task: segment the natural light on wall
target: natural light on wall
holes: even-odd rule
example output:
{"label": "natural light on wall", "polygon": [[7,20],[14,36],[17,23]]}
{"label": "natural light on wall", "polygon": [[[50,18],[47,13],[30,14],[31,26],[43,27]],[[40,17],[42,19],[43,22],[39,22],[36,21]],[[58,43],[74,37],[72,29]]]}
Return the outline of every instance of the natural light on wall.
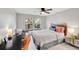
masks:
{"label": "natural light on wall", "polygon": [[73,27],[69,27],[68,29],[68,33],[73,34],[75,33],[75,28]]}

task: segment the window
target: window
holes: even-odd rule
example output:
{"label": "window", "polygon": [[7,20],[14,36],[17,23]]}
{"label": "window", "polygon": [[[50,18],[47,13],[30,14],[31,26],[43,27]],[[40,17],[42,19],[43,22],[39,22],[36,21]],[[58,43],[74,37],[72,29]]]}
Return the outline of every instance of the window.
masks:
{"label": "window", "polygon": [[29,18],[25,20],[25,26],[27,30],[29,30],[33,29],[33,22],[31,18]]}
{"label": "window", "polygon": [[34,24],[35,28],[40,28],[40,20],[38,19],[36,20],[35,21],[35,26]]}
{"label": "window", "polygon": [[39,18],[35,20],[31,19],[33,18],[29,18],[25,20],[25,28],[28,30],[39,29],[40,27],[40,19]]}

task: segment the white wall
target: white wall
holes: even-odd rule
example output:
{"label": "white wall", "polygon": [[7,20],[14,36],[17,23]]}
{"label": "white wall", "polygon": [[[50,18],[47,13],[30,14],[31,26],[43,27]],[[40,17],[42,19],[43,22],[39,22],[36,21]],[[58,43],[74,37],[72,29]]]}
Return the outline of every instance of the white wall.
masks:
{"label": "white wall", "polygon": [[49,28],[50,23],[56,23],[54,24],[58,23],[56,24],[61,23],[66,23],[70,26],[74,26],[79,27],[79,9],[71,9],[61,12],[54,14],[56,15],[51,15],[47,17],[47,25]]}
{"label": "white wall", "polygon": [[17,17],[16,21],[18,30],[19,29],[25,29],[25,22],[26,18],[29,18],[30,17],[34,20],[40,19],[41,23],[41,28],[44,28],[42,29],[46,28],[46,17],[44,16],[30,15],[26,14],[16,14],[16,19]]}
{"label": "white wall", "polygon": [[[70,27],[74,27],[79,28],[79,9],[78,8],[76,9],[71,9],[61,12],[57,13],[53,15],[47,16],[47,20],[46,25],[47,23],[47,29],[49,27],[51,23],[59,24],[60,23],[68,23],[66,24]],[[77,29],[77,31],[78,31],[78,30]]]}
{"label": "white wall", "polygon": [[15,29],[16,27],[16,13],[14,9],[10,8],[0,8],[0,38],[3,38],[6,34],[6,27],[8,27],[12,29]]}
{"label": "white wall", "polygon": [[0,8],[0,29],[5,28],[7,26],[8,26],[13,29],[16,28],[16,14],[14,9],[8,8]]}

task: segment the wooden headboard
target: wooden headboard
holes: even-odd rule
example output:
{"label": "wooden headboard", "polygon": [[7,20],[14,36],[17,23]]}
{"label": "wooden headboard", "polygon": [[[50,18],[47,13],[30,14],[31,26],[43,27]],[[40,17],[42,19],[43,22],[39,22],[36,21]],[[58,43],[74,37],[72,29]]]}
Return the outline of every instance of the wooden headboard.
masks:
{"label": "wooden headboard", "polygon": [[63,24],[58,24],[55,26],[59,26],[64,27],[64,34],[66,37],[67,33],[67,24],[65,23]]}

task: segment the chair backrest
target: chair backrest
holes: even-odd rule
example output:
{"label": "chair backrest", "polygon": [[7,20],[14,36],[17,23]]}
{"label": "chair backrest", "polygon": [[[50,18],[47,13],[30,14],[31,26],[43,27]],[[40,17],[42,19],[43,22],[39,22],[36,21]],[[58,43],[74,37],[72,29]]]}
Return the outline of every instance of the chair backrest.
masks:
{"label": "chair backrest", "polygon": [[21,50],[28,50],[29,45],[31,38],[31,36],[25,36],[25,37],[22,42],[22,46]]}
{"label": "chair backrest", "polygon": [[21,43],[22,37],[21,35],[16,35],[15,37],[14,35],[13,42],[12,50],[20,50],[21,49],[22,41]]}

